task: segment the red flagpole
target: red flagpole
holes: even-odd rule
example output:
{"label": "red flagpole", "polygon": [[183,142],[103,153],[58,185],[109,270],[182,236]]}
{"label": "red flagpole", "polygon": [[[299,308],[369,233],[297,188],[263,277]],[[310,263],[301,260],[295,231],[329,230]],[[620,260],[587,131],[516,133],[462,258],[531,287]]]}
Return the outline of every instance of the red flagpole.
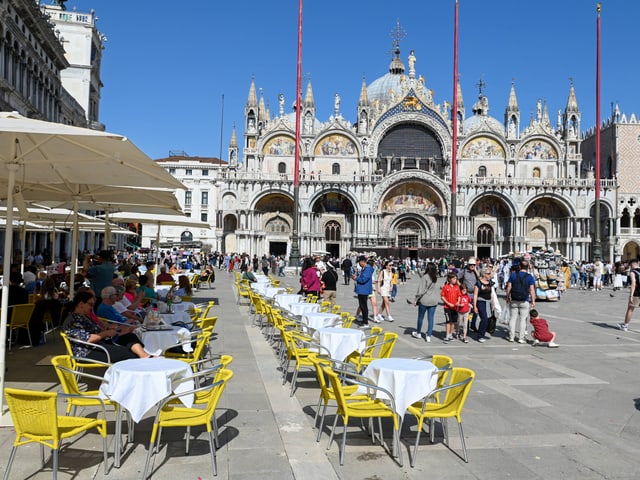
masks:
{"label": "red flagpole", "polygon": [[292,241],[291,250],[289,256],[289,265],[296,266],[296,272],[300,262],[300,256],[299,233],[300,228],[299,221],[299,179],[300,157],[300,129],[301,107],[302,45],[302,22],[303,0],[298,0],[298,21],[297,44],[297,62],[296,85],[296,93],[295,136],[294,159],[293,207],[293,212]]}
{"label": "red flagpole", "polygon": [[456,210],[457,204],[457,148],[458,128],[457,105],[458,64],[458,0],[455,0],[454,15],[454,57],[453,80],[453,97],[451,114],[452,122],[452,137],[451,160],[451,195],[449,248],[448,255],[450,259],[456,255],[457,245],[457,214]]}

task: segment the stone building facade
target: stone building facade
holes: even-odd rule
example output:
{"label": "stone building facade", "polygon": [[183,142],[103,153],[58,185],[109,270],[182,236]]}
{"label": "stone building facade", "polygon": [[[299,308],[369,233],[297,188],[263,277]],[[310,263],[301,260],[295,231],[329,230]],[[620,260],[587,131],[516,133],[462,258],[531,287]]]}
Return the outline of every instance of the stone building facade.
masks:
{"label": "stone building facade", "polygon": [[[418,74],[413,50],[409,56],[406,70],[397,41],[388,73],[368,84],[363,80],[354,124],[342,115],[339,94],[335,94],[333,114],[325,121],[317,119],[313,90],[309,81],[301,103],[300,178],[299,198],[301,254],[324,250],[341,257],[351,251],[372,251],[400,255],[436,255],[446,252],[449,242],[451,203],[452,122],[449,102],[437,103],[423,76]],[[580,111],[573,83],[569,87],[566,105],[552,122],[546,103],[538,101],[535,114],[526,125],[521,119],[515,84],[511,86],[502,122],[489,115],[489,100],[480,81],[477,98],[468,112],[458,85],[458,134],[456,230],[456,249],[494,258],[511,252],[553,248],[572,259],[589,259],[592,254],[592,219],[595,185],[592,169],[583,161]],[[235,134],[230,146],[228,172],[221,171],[217,183],[220,213],[215,226],[221,251],[289,254],[293,229],[295,112],[285,112],[285,99],[280,95],[275,113],[268,111],[263,95],[258,98],[253,78],[245,108],[243,143],[238,145]],[[617,178],[602,178],[603,258],[615,258],[616,200]]]}

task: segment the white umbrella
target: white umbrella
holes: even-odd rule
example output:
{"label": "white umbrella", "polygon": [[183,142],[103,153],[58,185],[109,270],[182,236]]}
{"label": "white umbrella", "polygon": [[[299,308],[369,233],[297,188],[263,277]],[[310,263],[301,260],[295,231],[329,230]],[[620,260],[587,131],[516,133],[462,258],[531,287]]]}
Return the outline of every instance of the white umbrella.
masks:
{"label": "white umbrella", "polygon": [[210,229],[211,227],[208,223],[202,222],[183,215],[154,215],[142,213],[128,212],[118,212],[110,215],[109,219],[116,222],[120,221],[127,222],[136,222],[157,225],[156,250],[156,266],[159,262],[160,240],[160,230],[161,226],[181,226],[204,229]]}
{"label": "white umbrella", "polygon": [[[165,170],[154,162],[124,136],[115,134],[26,118],[14,112],[0,112],[0,190],[7,191],[7,224],[4,249],[4,275],[10,271],[10,262],[13,219],[14,193],[24,200],[29,200],[29,196],[22,192],[26,189],[37,190],[42,186],[63,185],[76,206],[82,194],[77,187],[81,185],[106,185],[174,189],[186,188]],[[4,390],[4,374],[6,363],[6,333],[8,302],[8,282],[3,282],[0,323],[0,393]],[[0,413],[3,413],[4,396],[0,394]],[[74,247],[74,261],[77,254]],[[74,238],[78,234],[74,228]]]}

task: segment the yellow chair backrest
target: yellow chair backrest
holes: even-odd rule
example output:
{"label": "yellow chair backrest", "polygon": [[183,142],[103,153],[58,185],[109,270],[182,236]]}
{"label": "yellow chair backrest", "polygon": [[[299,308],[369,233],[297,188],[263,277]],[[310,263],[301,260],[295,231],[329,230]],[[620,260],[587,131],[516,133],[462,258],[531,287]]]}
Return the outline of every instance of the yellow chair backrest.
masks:
{"label": "yellow chair backrest", "polygon": [[11,306],[11,313],[10,326],[13,330],[13,328],[26,328],[28,325],[31,318],[32,313],[36,305],[32,304],[18,304]]}

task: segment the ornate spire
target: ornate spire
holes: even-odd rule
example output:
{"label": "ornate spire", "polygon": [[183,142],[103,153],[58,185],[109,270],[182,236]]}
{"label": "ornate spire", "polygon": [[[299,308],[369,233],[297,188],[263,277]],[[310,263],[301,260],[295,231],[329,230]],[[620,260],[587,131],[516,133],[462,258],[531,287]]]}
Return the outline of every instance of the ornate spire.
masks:
{"label": "ornate spire", "polygon": [[405,68],[403,63],[400,57],[400,40],[406,36],[406,32],[401,28],[399,19],[398,18],[395,29],[391,31],[391,36],[393,40],[392,45],[392,53],[393,57],[389,69],[389,73],[394,74],[404,74]]}
{"label": "ornate spire", "polygon": [[260,90],[260,97],[258,111],[259,118],[268,121],[269,119],[269,113],[265,106],[264,96],[263,94],[262,87]]}
{"label": "ornate spire", "polygon": [[358,105],[359,107],[371,105],[370,104],[368,97],[368,93],[367,89],[365,76],[363,74],[363,78],[361,90]]}
{"label": "ornate spire", "polygon": [[570,111],[575,112],[579,111],[579,109],[577,101],[573,82],[573,78],[570,78],[570,89],[566,107],[566,111]]}
{"label": "ornate spire", "polygon": [[515,79],[512,79],[512,82],[508,101],[507,110],[507,111],[511,112],[515,112],[519,111],[519,107],[516,95],[515,86]]}
{"label": "ornate spire", "polygon": [[238,147],[237,138],[236,128],[235,123],[233,126],[231,138],[230,142],[229,147],[233,148],[237,148]]}
{"label": "ornate spire", "polygon": [[307,108],[314,108],[315,106],[314,98],[312,89],[311,80],[309,80],[308,83],[305,97],[304,102],[304,107]]}
{"label": "ornate spire", "polygon": [[457,106],[458,110],[464,110],[464,104],[463,97],[461,89],[461,85],[458,79],[457,84]]}
{"label": "ornate spire", "polygon": [[254,76],[252,74],[250,89],[247,101],[247,107],[253,106],[257,106],[258,102],[256,91],[255,82]]}
{"label": "ornate spire", "polygon": [[544,102],[543,111],[543,116],[542,118],[543,124],[547,125],[551,125],[550,120],[547,103],[545,98]]}

